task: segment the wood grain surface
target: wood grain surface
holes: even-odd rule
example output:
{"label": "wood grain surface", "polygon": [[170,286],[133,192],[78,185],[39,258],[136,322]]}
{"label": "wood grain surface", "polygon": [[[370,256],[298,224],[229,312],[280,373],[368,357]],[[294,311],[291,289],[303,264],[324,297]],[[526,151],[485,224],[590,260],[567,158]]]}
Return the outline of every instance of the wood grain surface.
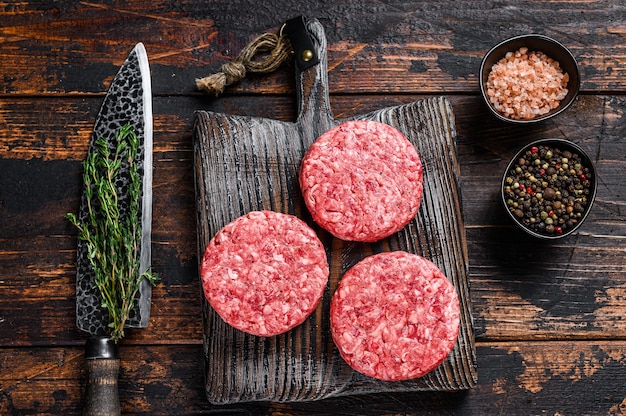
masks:
{"label": "wood grain surface", "polygon": [[[459,195],[459,168],[456,155],[454,117],[449,101],[441,97],[421,100],[405,105],[385,108],[357,118],[385,123],[400,130],[416,148],[424,165],[424,194],[418,215],[408,226],[398,233],[375,244],[348,243],[334,238],[313,223],[303,203],[298,184],[298,169],[305,152],[317,137],[339,122],[333,119],[329,101],[327,71],[327,45],[324,30],[318,20],[310,19],[306,27],[321,61],[315,67],[296,73],[298,114],[296,122],[292,123],[254,117],[237,116],[197,111],[194,129],[194,166],[196,174],[197,211],[199,240],[198,255],[200,260],[210,239],[224,226],[238,217],[255,210],[272,210],[294,215],[307,220],[317,231],[329,252],[330,282],[318,308],[303,324],[285,334],[267,339],[251,336],[230,327],[204,301],[204,341],[206,390],[209,402],[217,404],[257,401],[309,401],[345,395],[394,391],[463,390],[476,386],[474,333],[469,293],[467,249]],[[434,371],[419,379],[392,383],[378,381],[355,372],[342,360],[329,334],[330,300],[343,274],[353,265],[369,254],[397,250],[408,251],[433,260],[455,286],[461,305],[461,327],[456,345],[447,360]]]}
{"label": "wood grain surface", "polygon": [[[626,413],[626,223],[623,179],[626,166],[626,59],[624,53],[626,6],[620,1],[529,1],[388,2],[344,1],[303,3],[289,0],[260,3],[221,1],[93,2],[45,1],[0,2],[0,377],[0,414],[79,415],[86,381],[82,367],[84,338],[74,327],[75,230],[62,216],[79,208],[81,166],[96,115],[110,81],[132,46],[140,40],[146,45],[153,75],[155,136],[153,266],[163,279],[153,292],[152,320],[147,330],[131,331],[121,347],[120,397],[123,414],[259,414],[263,415],[332,414],[395,415],[465,414],[621,415]],[[197,110],[294,122],[297,117],[296,84],[290,64],[267,75],[250,75],[214,99],[195,90],[195,78],[208,75],[235,56],[252,38],[266,31],[276,32],[285,20],[301,14],[320,19],[327,35],[329,100],[336,121],[435,96],[445,96],[454,110],[461,196],[469,262],[470,295],[474,322],[478,384],[466,392],[420,392],[363,394],[303,403],[256,402],[214,406],[207,401],[203,369],[202,303],[199,285],[193,159],[193,114]],[[577,234],[557,242],[538,242],[518,232],[505,216],[497,196],[502,172],[511,156],[527,142],[543,137],[569,138],[593,156],[600,180],[597,199],[588,219]],[[480,99],[476,74],[483,54],[506,37],[532,32],[549,35],[569,47],[581,67],[581,94],[571,108],[553,120],[529,127],[510,126],[493,119]]]}

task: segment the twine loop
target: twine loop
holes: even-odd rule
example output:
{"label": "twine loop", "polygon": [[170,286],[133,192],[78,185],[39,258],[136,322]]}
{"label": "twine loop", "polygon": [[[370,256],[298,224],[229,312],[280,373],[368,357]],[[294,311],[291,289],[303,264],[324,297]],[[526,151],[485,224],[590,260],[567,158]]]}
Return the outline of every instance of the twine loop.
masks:
{"label": "twine loop", "polygon": [[226,86],[230,85],[244,78],[247,73],[267,73],[272,72],[279,68],[290,56],[292,49],[290,42],[287,36],[283,35],[284,24],[278,34],[266,33],[259,36],[242,49],[238,57],[234,60],[226,63],[221,66],[218,72],[203,78],[196,79],[197,88],[211,94],[217,96],[223,92]]}

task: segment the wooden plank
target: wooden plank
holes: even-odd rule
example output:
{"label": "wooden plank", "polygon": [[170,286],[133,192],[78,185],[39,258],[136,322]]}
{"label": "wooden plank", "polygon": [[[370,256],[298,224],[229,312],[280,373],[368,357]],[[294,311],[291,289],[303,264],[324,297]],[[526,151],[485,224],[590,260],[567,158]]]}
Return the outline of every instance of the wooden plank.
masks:
{"label": "wooden plank", "polygon": [[[203,389],[203,371],[198,359],[202,354],[202,345],[125,346],[121,348],[120,398],[123,414],[195,415],[200,414],[310,415],[345,414],[375,415],[424,414],[621,414],[626,404],[623,387],[623,375],[626,370],[626,359],[622,342],[605,341],[577,342],[523,342],[479,343],[477,353],[480,375],[478,385],[472,390],[461,393],[432,392],[388,393],[340,397],[330,400],[284,404],[270,402],[216,406],[208,404]],[[74,415],[80,413],[85,380],[83,348],[77,346],[58,348],[0,348],[0,414]]]}
{"label": "wooden plank", "polygon": [[[626,99],[621,96],[583,96],[566,112],[550,122],[529,128],[517,128],[494,121],[475,96],[450,96],[457,127],[457,151],[461,169],[461,190],[470,261],[470,276],[477,339],[623,337],[625,308],[623,304],[626,221],[623,212],[622,180],[626,155],[626,127],[621,119],[626,109]],[[77,208],[80,191],[80,164],[86,153],[90,132],[101,98],[21,98],[4,98],[0,103],[0,284],[0,311],[6,331],[0,331],[0,345],[44,345],[49,342],[62,345],[82,339],[73,329],[75,232],[62,215]],[[175,342],[201,339],[200,302],[188,302],[201,297],[197,281],[197,260],[191,119],[194,109],[202,108],[230,114],[247,114],[286,121],[295,120],[293,97],[232,97],[207,104],[190,97],[155,97],[155,196],[153,236],[154,266],[164,280],[154,291],[152,329],[130,337],[128,342]],[[538,245],[513,229],[505,217],[496,196],[499,177],[509,157],[525,142],[542,137],[570,137],[602,161],[597,166],[601,181],[596,203],[580,234],[556,244]],[[331,96],[331,104],[336,118],[346,118],[425,97],[417,96]],[[517,260],[528,264],[527,269],[518,269]],[[524,320],[516,319],[512,312],[521,312]],[[33,313],[40,317],[38,321],[30,319]]]}
{"label": "wooden plank", "polygon": [[[485,0],[455,2],[454,7],[436,0],[399,3],[357,1],[310,4],[289,0],[250,9],[249,3],[223,1],[133,2],[112,1],[102,4],[63,0],[0,3],[0,314],[0,414],[79,414],[83,388],[83,336],[73,329],[75,230],[61,218],[65,212],[77,209],[80,192],[80,166],[101,100],[121,61],[138,40],[147,44],[153,77],[157,168],[153,260],[164,281],[156,288],[150,329],[129,334],[122,349],[122,406],[125,414],[256,414],[260,415],[337,414],[389,415],[414,414],[624,414],[624,342],[626,221],[622,185],[626,156],[624,26],[625,5],[615,0],[542,2],[515,0],[503,4]],[[248,76],[217,99],[197,93],[193,80],[216,70],[254,37],[268,30],[276,32],[283,21],[301,13],[321,19],[329,38],[329,87],[335,120],[446,93],[455,111],[463,209],[470,260],[469,271],[477,344],[478,386],[462,395],[439,392],[386,393],[343,397],[308,403],[255,403],[214,407],[207,402],[204,387],[201,306],[197,272],[191,114],[197,109],[293,122],[297,116],[293,68],[287,65],[272,75]],[[571,138],[596,156],[601,180],[598,200],[581,234],[555,244],[539,244],[516,233],[502,213],[497,196],[498,177],[508,158],[525,142],[545,136]],[[476,75],[481,57],[493,44],[509,36],[532,32],[548,34],[569,46],[581,65],[583,94],[573,107],[555,119],[529,128],[497,123],[480,102]]]}
{"label": "wooden plank", "polygon": [[[154,78],[154,94],[195,94],[195,79],[207,75],[235,57],[250,40],[266,31],[277,31],[283,22],[301,13],[323,21],[329,36],[330,85],[332,93],[439,93],[478,92],[477,75],[482,57],[492,46],[509,37],[524,33],[542,33],[555,38],[569,47],[581,66],[583,91],[626,91],[626,62],[622,48],[624,5],[616,1],[582,2],[556,2],[516,1],[502,8],[489,1],[458,1],[453,8],[434,0],[392,5],[360,1],[311,4],[304,8],[295,0],[285,0],[279,8],[250,9],[223,0],[200,4],[192,0],[156,6],[152,3],[115,1],[103,4],[65,0],[53,2],[19,2],[0,9],[2,47],[0,51],[0,71],[3,75],[0,94],[103,93],[119,65],[136,42],[143,41],[146,45]],[[233,87],[230,92],[250,94],[293,92],[292,70],[285,68],[272,76],[254,76]]]}

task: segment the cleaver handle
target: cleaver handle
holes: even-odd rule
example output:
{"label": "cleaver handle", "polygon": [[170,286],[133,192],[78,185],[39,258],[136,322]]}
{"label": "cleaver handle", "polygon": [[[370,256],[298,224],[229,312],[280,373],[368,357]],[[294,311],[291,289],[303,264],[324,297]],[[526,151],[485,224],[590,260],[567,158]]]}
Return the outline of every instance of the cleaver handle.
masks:
{"label": "cleaver handle", "polygon": [[120,366],[120,359],[116,358],[114,342],[110,338],[102,337],[92,337],[87,341],[86,350],[87,378],[87,387],[84,407],[82,412],[83,416],[114,416],[121,414],[118,387],[118,381]]}

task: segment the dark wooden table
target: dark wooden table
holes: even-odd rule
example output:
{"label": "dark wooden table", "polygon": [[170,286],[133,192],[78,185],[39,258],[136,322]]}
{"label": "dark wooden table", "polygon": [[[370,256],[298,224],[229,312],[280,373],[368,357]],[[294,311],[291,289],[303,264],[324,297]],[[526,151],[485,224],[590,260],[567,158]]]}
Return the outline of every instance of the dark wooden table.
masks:
{"label": "dark wooden table", "polygon": [[[306,4],[292,0],[264,2],[200,1],[134,2],[37,1],[0,2],[0,414],[78,414],[85,386],[84,337],[75,327],[75,267],[76,233],[63,214],[78,210],[82,167],[95,117],[113,75],[136,41],[146,44],[152,71],[155,140],[153,266],[163,280],[153,291],[153,316],[149,329],[129,332],[121,347],[120,397],[124,414],[356,414],[371,415],[426,414],[626,414],[626,195],[623,187],[626,165],[626,8],[620,0],[580,1],[465,1],[449,2],[337,1]],[[477,353],[479,384],[469,392],[432,392],[360,395],[303,403],[253,403],[214,407],[205,399],[203,378],[201,296],[197,267],[195,208],[192,150],[193,111],[199,109],[292,121],[296,115],[293,67],[286,65],[269,75],[251,75],[216,98],[197,92],[194,79],[211,73],[235,56],[252,38],[267,31],[276,32],[285,20],[301,14],[319,19],[325,27],[328,43],[331,103],[336,120],[430,96],[447,96],[455,113]],[[541,137],[568,138],[590,152],[600,175],[597,200],[587,221],[577,234],[555,242],[538,242],[518,232],[506,218],[498,198],[498,184],[508,159],[525,143]],[[510,126],[494,119],[480,100],[477,73],[483,54],[506,37],[533,32],[549,35],[567,45],[581,66],[581,94],[571,108],[552,120],[529,127]]]}

